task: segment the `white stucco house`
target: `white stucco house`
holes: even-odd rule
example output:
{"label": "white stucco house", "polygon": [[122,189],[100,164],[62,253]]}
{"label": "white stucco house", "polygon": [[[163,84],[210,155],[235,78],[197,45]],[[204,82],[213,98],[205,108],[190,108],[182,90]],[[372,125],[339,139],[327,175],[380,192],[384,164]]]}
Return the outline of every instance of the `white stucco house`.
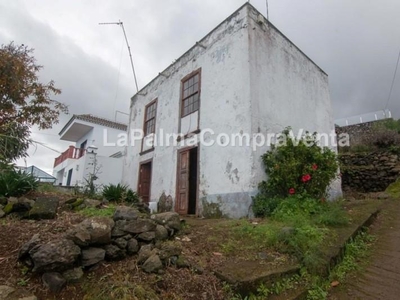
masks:
{"label": "white stucco house", "polygon": [[[289,125],[295,131],[299,129],[328,133],[334,130],[327,74],[266,19],[250,4],[246,3],[203,38],[132,97],[128,130],[129,139],[123,170],[123,182],[137,190],[140,196],[154,208],[162,192],[173,197],[175,211],[181,214],[194,214],[200,216],[223,215],[236,218],[251,215],[252,198],[258,191],[258,185],[266,177],[260,156],[268,150],[268,143],[253,148],[260,134],[279,133]],[[238,139],[250,135],[250,146],[240,146]],[[334,185],[331,191],[333,196],[341,193],[340,185]],[[168,135],[180,133],[183,137],[177,138]],[[235,147],[230,137],[237,137]],[[140,133],[143,128],[143,139]]]}
{"label": "white stucco house", "polygon": [[122,123],[112,121],[88,114],[73,115],[67,123],[62,129],[59,134],[61,140],[73,142],[71,146],[59,156],[55,158],[53,170],[53,175],[56,179],[55,185],[70,186],[84,186],[90,174],[95,174],[97,178],[95,184],[100,187],[107,184],[117,184],[121,182],[124,148],[123,146],[109,145],[108,140],[115,140],[119,134],[126,134],[127,129],[127,125]]}

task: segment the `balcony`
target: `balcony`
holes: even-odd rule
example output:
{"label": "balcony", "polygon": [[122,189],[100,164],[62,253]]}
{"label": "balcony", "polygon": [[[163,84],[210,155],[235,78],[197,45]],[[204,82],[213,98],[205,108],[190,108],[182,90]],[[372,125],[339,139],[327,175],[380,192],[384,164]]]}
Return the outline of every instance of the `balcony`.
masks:
{"label": "balcony", "polygon": [[55,167],[64,162],[65,160],[70,159],[78,159],[84,156],[86,152],[86,149],[78,148],[73,147],[75,146],[69,146],[69,148],[56,158],[55,157],[54,166]]}

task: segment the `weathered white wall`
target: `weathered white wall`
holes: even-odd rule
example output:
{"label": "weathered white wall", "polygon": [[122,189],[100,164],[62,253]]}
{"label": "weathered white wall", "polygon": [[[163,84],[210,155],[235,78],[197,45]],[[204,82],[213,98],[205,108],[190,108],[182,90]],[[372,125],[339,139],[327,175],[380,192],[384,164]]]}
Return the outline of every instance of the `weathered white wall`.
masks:
{"label": "weathered white wall", "polygon": [[[246,10],[241,10],[200,42],[207,49],[197,46],[190,50],[173,65],[163,72],[170,77],[159,76],[147,86],[137,95],[132,98],[132,106],[129,130],[142,129],[145,105],[158,97],[156,128],[156,134],[161,129],[166,133],[179,133],[180,86],[181,79],[188,74],[201,67],[201,86],[199,126],[201,130],[211,128],[215,131],[216,135],[222,132],[227,133],[245,132],[250,130],[249,116],[250,112],[249,95],[249,75],[247,59],[248,53],[246,21]],[[202,207],[202,201],[215,202],[221,201],[219,195],[242,193],[247,190],[248,175],[251,167],[251,153],[245,149],[235,148],[221,148],[216,145],[212,147],[199,146],[199,156],[200,160],[199,211]],[[151,201],[157,201],[163,192],[175,198],[177,159],[177,150],[183,146],[156,146],[154,151],[140,156],[141,141],[137,141],[133,147],[128,147],[123,176],[123,181],[136,190],[138,181],[138,167],[140,162],[153,158],[153,172],[151,190]],[[181,130],[184,134],[197,128],[197,112],[183,119],[181,123]]]}
{"label": "weathered white wall", "polygon": [[[333,125],[328,86],[327,76],[293,45],[274,29],[261,27],[252,20],[256,17],[250,4],[244,6],[199,42],[207,49],[196,45],[163,72],[164,76],[157,77],[132,98],[129,131],[130,136],[135,129],[142,129],[145,105],[158,98],[156,122],[156,134],[161,130],[165,133],[179,133],[180,85],[181,79],[201,67],[200,125],[199,129],[203,132],[210,127],[215,133],[211,138],[215,140],[218,134],[253,133],[271,131],[279,132],[287,126],[312,130],[330,130]],[[257,193],[257,185],[265,176],[260,158],[267,148],[253,152],[251,147],[228,147],[200,145],[198,154],[200,158],[200,171],[198,213],[205,215],[218,210],[223,214],[233,217],[247,216],[251,210],[251,197]],[[136,144],[127,147],[123,173],[123,182],[137,189],[139,163],[152,159],[151,201],[156,202],[164,191],[175,199],[176,187],[177,151],[180,147],[155,145],[155,150],[141,155],[141,140],[136,140]],[[189,130],[188,120],[184,119],[181,124],[182,131]]]}
{"label": "weathered white wall", "polygon": [[[265,21],[262,25],[258,21],[259,13],[253,9],[249,9],[249,45],[250,51],[249,55],[251,79],[252,131],[256,133],[261,131],[264,135],[268,133],[280,133],[284,128],[291,126],[296,136],[298,130],[302,129],[305,131],[329,134],[334,131],[333,115],[332,111],[327,74],[322,70],[275,28]],[[259,147],[254,157],[254,175],[252,179],[252,186],[256,189],[259,182],[266,179],[260,156],[267,151],[269,147]],[[341,194],[341,189],[336,186],[333,191],[334,194]]]}

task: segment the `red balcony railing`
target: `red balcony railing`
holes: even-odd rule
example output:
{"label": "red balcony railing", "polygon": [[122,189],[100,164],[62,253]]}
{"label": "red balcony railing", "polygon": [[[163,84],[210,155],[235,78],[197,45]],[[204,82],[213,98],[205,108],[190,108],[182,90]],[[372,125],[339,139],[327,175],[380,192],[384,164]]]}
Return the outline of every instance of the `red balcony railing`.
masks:
{"label": "red balcony railing", "polygon": [[55,158],[54,164],[54,168],[55,167],[63,162],[67,159],[78,159],[85,155],[86,149],[78,148],[73,147],[75,146],[68,146],[70,147],[59,156],[60,157]]}

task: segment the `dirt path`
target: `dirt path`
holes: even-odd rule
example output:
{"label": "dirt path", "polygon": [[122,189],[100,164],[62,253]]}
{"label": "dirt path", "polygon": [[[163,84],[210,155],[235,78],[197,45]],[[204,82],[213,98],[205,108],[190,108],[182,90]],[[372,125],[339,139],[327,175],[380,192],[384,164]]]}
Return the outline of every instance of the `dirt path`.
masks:
{"label": "dirt path", "polygon": [[334,300],[351,299],[376,300],[380,299],[391,300],[395,300],[400,299],[400,200],[395,201],[391,201],[388,205],[382,212],[377,222],[372,229],[371,233],[377,236],[377,241],[374,246],[373,253],[365,270],[355,278],[349,280],[344,289],[339,289],[335,291],[330,295],[329,299]]}

